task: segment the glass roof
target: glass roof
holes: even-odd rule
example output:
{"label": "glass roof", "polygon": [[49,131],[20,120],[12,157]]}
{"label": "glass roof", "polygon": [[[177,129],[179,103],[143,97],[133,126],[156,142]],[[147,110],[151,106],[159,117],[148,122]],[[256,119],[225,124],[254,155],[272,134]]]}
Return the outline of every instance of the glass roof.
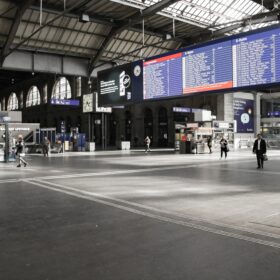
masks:
{"label": "glass roof", "polygon": [[[267,12],[268,10],[261,5],[256,3],[251,0],[181,0],[171,5],[160,12],[156,13],[164,16],[174,18],[179,21],[185,22],[204,28],[209,28],[212,30],[217,30],[230,25],[230,23],[240,21],[243,19],[262,12]],[[112,2],[116,2],[141,9],[143,9],[162,1],[160,0],[111,0]],[[262,27],[272,23],[261,23],[254,27],[257,28]],[[249,29],[253,29],[252,25]]]}

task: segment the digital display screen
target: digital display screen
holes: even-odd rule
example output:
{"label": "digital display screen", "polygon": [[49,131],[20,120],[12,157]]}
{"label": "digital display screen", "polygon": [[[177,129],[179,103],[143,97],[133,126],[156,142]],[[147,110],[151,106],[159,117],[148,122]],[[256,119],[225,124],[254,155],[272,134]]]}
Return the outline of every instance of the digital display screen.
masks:
{"label": "digital display screen", "polygon": [[239,88],[258,85],[267,85],[280,82],[280,27],[269,30],[247,35],[248,36],[240,35],[219,42],[206,44],[200,47],[186,49],[174,54],[169,53],[158,58],[146,60],[143,65],[144,100],[170,97],[175,96],[180,97],[190,94],[211,91]]}
{"label": "digital display screen", "polygon": [[155,57],[107,70],[98,73],[98,79],[99,93],[101,104],[109,105],[125,105],[128,101],[135,102],[140,102],[144,100],[153,100],[177,97],[182,97],[193,94],[205,92],[216,92],[228,90],[241,90],[245,88],[257,86],[270,86],[276,83],[280,83],[280,28],[275,26],[257,31],[236,35],[220,40],[182,49]]}
{"label": "digital display screen", "polygon": [[98,72],[98,89],[99,97],[98,95],[99,107],[104,105],[108,106],[119,105],[127,104],[138,100],[140,95],[142,101],[143,82],[142,67],[142,61],[138,61],[133,63],[121,65],[121,66]]}
{"label": "digital display screen", "polygon": [[253,133],[254,131],[254,102],[255,101],[246,99],[238,98],[234,98],[234,119],[236,122],[236,129],[237,133]]}
{"label": "digital display screen", "polygon": [[183,94],[223,89],[232,88],[232,48],[231,43],[232,42],[228,41],[207,46],[188,51],[184,53],[183,60]]}
{"label": "digital display screen", "polygon": [[280,28],[272,30],[250,35],[232,40],[233,58],[233,87],[239,87],[262,84],[267,84],[280,82]]}
{"label": "digital display screen", "polygon": [[144,80],[144,99],[149,99],[176,96],[182,93],[182,63],[182,52],[177,54],[170,55],[159,58],[143,62]]}

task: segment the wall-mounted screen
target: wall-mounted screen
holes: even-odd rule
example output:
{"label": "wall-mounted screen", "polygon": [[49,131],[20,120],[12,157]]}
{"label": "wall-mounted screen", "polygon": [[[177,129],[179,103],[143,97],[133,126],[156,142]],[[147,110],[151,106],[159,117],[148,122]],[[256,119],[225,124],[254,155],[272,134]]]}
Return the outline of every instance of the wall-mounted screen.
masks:
{"label": "wall-mounted screen", "polygon": [[126,64],[116,67],[102,71],[98,72],[98,80],[99,106],[107,105],[118,105],[127,104],[138,100],[140,95],[142,100],[143,81],[142,74],[142,61],[138,61],[130,64]]}
{"label": "wall-mounted screen", "polygon": [[240,98],[234,98],[234,119],[236,122],[236,129],[237,133],[253,133],[254,131],[254,102],[255,101],[246,99]]}

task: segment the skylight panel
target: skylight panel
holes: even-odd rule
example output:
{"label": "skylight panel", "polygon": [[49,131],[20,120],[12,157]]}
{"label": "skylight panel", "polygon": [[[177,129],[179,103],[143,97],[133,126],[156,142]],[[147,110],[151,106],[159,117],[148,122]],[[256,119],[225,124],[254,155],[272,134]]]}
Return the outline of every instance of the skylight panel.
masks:
{"label": "skylight panel", "polygon": [[[159,12],[157,14],[171,18],[173,18],[178,21],[182,21],[191,24],[205,28],[210,27],[216,30],[224,27],[228,23],[236,21],[240,21],[251,16],[259,13],[269,11],[259,4],[258,4],[251,0],[182,0],[173,4]],[[130,6],[137,7],[142,10],[161,1],[162,0],[111,0],[111,1]],[[271,23],[264,23],[265,26]]]}

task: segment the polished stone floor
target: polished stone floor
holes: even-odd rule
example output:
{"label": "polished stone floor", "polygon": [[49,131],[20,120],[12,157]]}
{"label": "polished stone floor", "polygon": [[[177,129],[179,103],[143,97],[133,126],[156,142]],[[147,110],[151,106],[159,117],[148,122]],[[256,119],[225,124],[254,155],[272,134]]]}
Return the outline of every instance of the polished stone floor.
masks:
{"label": "polished stone floor", "polygon": [[279,279],[280,267],[280,151],[268,151],[269,159],[262,170],[256,169],[256,160],[250,151],[230,152],[227,159],[219,159],[218,153],[197,155],[185,155],[177,154],[170,150],[154,150],[149,154],[139,151],[122,151],[82,153],[71,153],[44,158],[40,155],[29,155],[27,159],[29,163],[27,167],[16,168],[15,163],[0,163],[0,280],[44,280],[48,279],[87,280],[172,280],[205,279],[210,280]]}

